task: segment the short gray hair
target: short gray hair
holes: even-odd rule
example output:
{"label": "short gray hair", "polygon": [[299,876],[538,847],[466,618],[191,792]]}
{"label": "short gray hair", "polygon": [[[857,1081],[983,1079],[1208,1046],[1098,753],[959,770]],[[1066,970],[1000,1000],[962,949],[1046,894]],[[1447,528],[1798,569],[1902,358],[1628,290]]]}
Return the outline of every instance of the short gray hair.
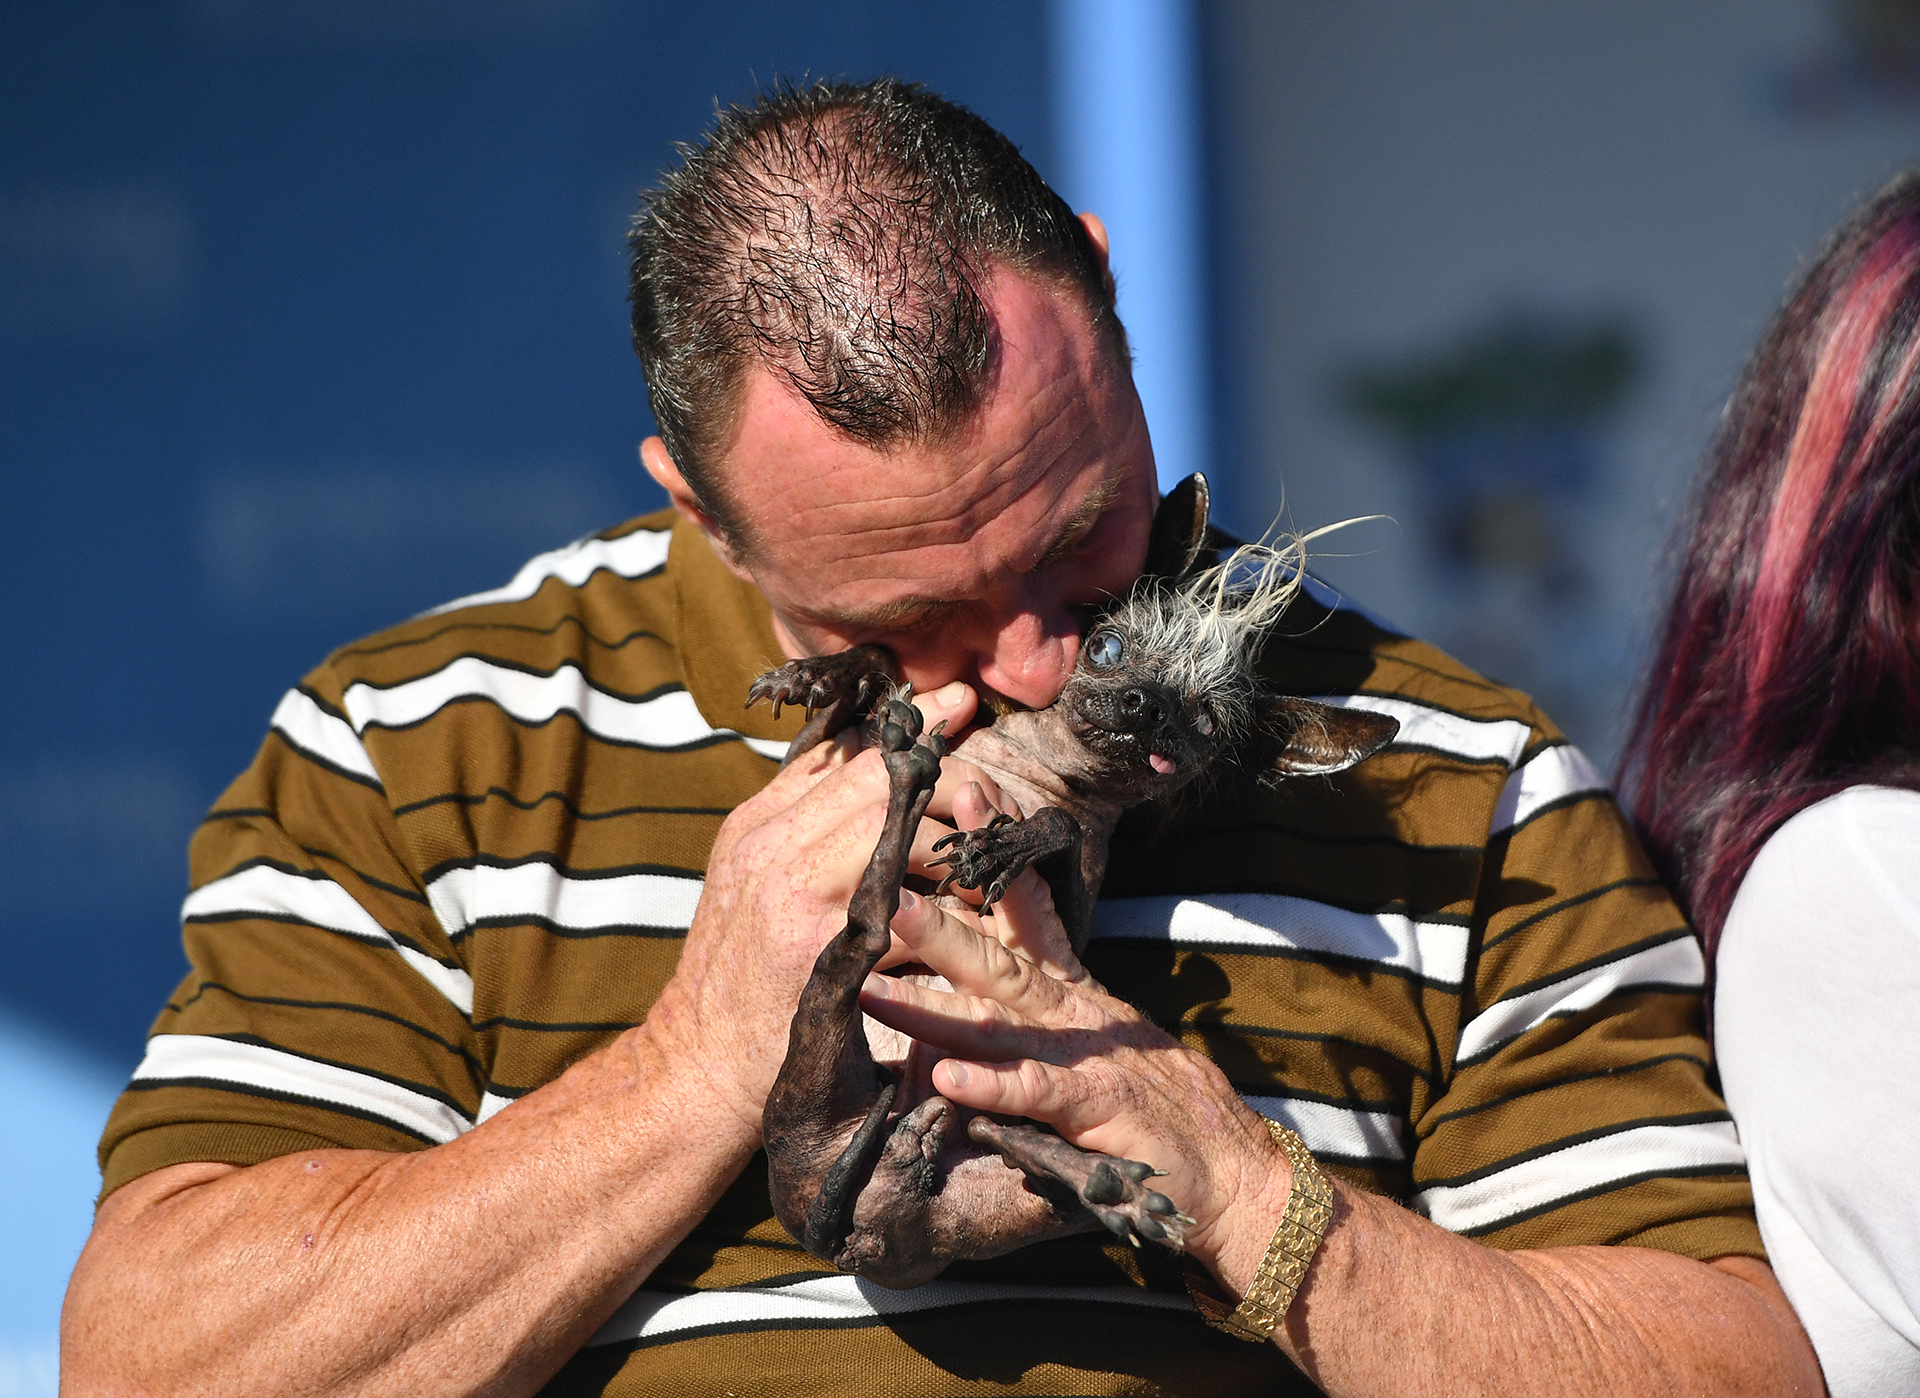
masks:
{"label": "short gray hair", "polygon": [[969,111],[915,84],[885,80],[778,87],[750,105],[724,108],[702,143],[678,148],[683,162],[644,196],[629,239],[633,337],[659,433],[697,500],[735,546],[751,546],[714,472],[714,459],[733,429],[744,374],[756,359],[791,384],[826,422],[853,440],[876,447],[936,439],[972,416],[990,376],[997,344],[979,285],[996,266],[1052,279],[1080,293],[1101,337],[1125,362],[1126,340],[1114,311],[1112,282],[1085,228],[1007,138]]}

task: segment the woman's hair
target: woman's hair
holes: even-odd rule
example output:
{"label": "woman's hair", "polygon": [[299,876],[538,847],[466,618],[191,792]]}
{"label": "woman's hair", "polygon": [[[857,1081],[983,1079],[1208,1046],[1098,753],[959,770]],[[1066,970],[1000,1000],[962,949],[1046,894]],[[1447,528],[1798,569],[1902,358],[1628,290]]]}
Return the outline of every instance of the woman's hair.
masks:
{"label": "woman's hair", "polygon": [[1641,835],[1688,908],[1710,960],[1734,895],[1764,841],[1796,812],[1857,782],[1920,787],[1920,618],[1915,605],[1916,547],[1920,545],[1920,170],[1896,179],[1845,223],[1798,282],[1741,376],[1698,479],[1686,524],[1676,542],[1674,592],[1637,707],[1619,775]]}

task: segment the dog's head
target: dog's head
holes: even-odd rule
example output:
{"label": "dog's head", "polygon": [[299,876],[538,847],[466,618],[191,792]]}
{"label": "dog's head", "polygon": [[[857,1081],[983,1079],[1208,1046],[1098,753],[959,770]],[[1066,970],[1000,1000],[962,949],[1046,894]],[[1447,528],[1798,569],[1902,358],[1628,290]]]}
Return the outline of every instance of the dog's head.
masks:
{"label": "dog's head", "polygon": [[1276,693],[1262,681],[1256,661],[1272,626],[1300,589],[1304,560],[1298,540],[1277,547],[1241,546],[1219,559],[1206,543],[1209,494],[1205,478],[1196,473],[1169,493],[1156,514],[1146,570],[1130,594],[1102,612],[1087,631],[1074,672],[1054,707],[1093,762],[1101,784],[1126,804],[1172,794],[1232,758],[1270,778],[1337,772],[1370,756],[1392,740],[1399,724],[1388,717]]}

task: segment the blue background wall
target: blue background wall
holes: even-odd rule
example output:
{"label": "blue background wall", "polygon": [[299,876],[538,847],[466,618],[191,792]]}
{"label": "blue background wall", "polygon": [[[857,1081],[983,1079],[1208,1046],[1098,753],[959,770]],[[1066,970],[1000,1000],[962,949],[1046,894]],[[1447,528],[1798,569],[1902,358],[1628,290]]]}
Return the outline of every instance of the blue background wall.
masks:
{"label": "blue background wall", "polygon": [[0,11],[0,590],[0,940],[0,1057],[12,1113],[0,1148],[0,1394],[51,1391],[53,1318],[96,1184],[90,1143],[158,1008],[183,971],[177,920],[191,826],[254,751],[278,694],[337,644],[452,596],[501,582],[529,555],[664,502],[634,459],[650,424],[626,329],[622,240],[635,195],[709,119],[716,99],[744,98],[773,77],[901,73],[972,105],[1048,166],[1050,13],[1022,0],[903,4],[874,0],[807,6],[744,0],[702,7],[567,0],[199,0],[195,3],[17,0]]}
{"label": "blue background wall", "polygon": [[64,1],[9,6],[0,29],[0,432],[6,491],[0,515],[0,650],[10,661],[0,736],[0,910],[10,965],[0,1004],[131,1064],[148,1021],[181,969],[173,928],[190,825],[253,752],[278,693],[335,645],[443,599],[501,581],[528,555],[663,502],[633,456],[650,425],[625,326],[622,239],[635,194],[709,118],[716,96],[736,99],[776,75],[910,73],[975,106],[1044,162],[1047,148],[1046,15],[1031,4],[726,4],[723,23],[687,21],[687,7],[590,2],[113,4]]}

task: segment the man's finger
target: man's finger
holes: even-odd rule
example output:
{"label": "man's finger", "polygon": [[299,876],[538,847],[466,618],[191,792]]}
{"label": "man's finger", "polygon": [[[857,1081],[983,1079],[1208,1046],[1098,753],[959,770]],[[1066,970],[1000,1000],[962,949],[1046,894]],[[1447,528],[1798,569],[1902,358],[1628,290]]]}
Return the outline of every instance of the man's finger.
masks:
{"label": "man's finger", "polygon": [[894,932],[917,952],[923,962],[948,980],[959,991],[1001,1003],[1017,1013],[1038,1020],[1062,1007],[1066,987],[1041,971],[1037,964],[951,915],[930,900],[903,891],[900,910],[893,921]]}
{"label": "man's finger", "polygon": [[971,721],[978,707],[977,693],[963,682],[955,680],[936,690],[916,694],[912,702],[922,713],[924,730],[929,731],[937,724],[944,722],[950,731],[956,734]]}
{"label": "man's finger", "polygon": [[[962,829],[985,823],[993,814],[1003,810],[1018,817],[1019,807],[1005,795],[991,776],[961,757],[950,756],[943,760],[939,779],[929,806],[930,813]],[[987,811],[969,824],[969,818],[979,814],[982,799]]]}
{"label": "man's finger", "polygon": [[1073,950],[1066,930],[1059,917],[1048,884],[1031,867],[1014,880],[990,917],[984,920],[983,930],[1013,951],[1038,965],[1049,977],[1072,984],[1091,979]]}
{"label": "man's finger", "polygon": [[1039,1052],[1049,1034],[1032,1026],[992,1000],[933,988],[913,981],[871,974],[862,988],[861,1009],[877,1021],[944,1052],[991,1059],[1021,1058]]}
{"label": "man's finger", "polygon": [[999,1063],[948,1057],[935,1066],[932,1077],[935,1088],[957,1104],[983,1111],[1024,1117],[1062,1127],[1082,1114],[1084,1085],[1072,1071],[1029,1058]]}

